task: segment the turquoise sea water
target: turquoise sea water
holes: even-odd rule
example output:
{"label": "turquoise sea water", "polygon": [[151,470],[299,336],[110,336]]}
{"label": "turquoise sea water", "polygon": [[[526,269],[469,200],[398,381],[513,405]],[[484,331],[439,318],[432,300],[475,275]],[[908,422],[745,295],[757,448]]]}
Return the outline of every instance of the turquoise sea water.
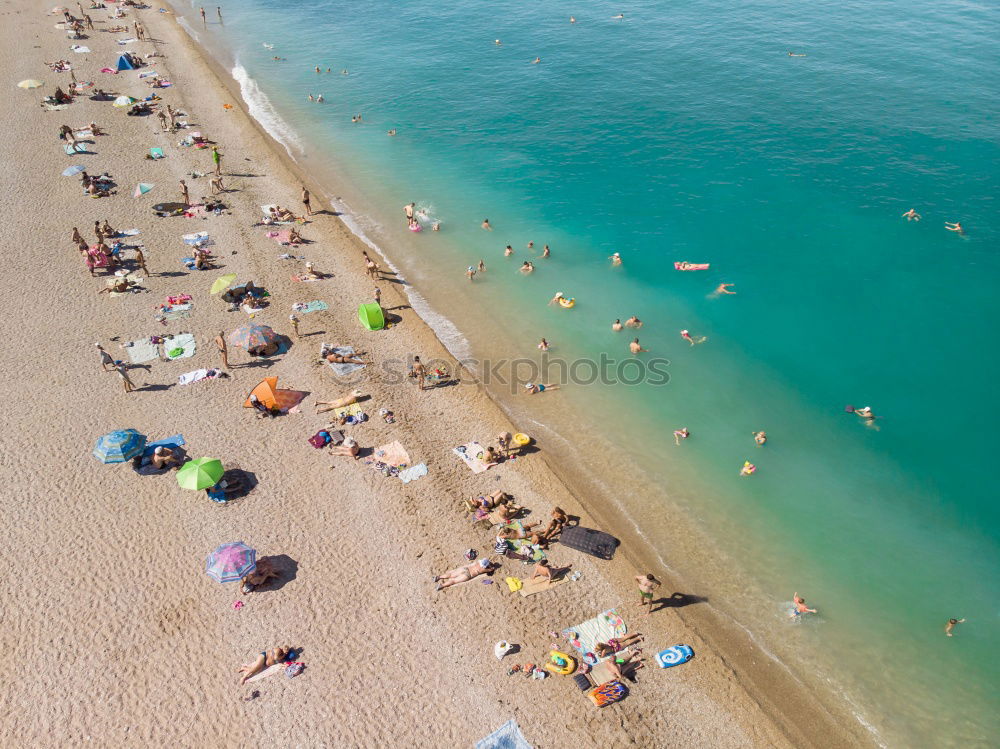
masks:
{"label": "turquoise sea water", "polygon": [[[627,445],[651,482],[664,486],[663,508],[684,508],[755,592],[716,587],[714,599],[788,665],[840,693],[886,744],[897,746],[988,746],[1000,735],[997,660],[1000,519],[992,470],[996,459],[998,279],[996,197],[1000,190],[1000,8],[984,2],[751,2],[573,2],[337,3],[244,1],[224,3],[225,25],[190,26],[236,72],[257,115],[307,166],[337,170],[345,198],[366,229],[468,341],[468,350],[538,358],[533,344],[544,334],[562,357],[626,356],[626,335],[610,332],[612,319],[640,316],[642,345],[670,361],[668,386],[570,386],[543,397],[605,424],[604,437]],[[442,221],[443,232],[411,235],[402,224],[402,205],[412,200]],[[783,607],[797,588],[822,612],[810,622],[790,626]],[[844,405],[872,405],[881,430],[865,429]],[[571,312],[545,305],[557,290],[579,299]],[[667,510],[641,520],[655,545]],[[470,285],[463,270],[482,257],[489,271]],[[711,262],[709,272],[677,273],[672,263]],[[660,548],[666,562],[698,579],[671,548]],[[683,327],[710,340],[693,349],[677,335]],[[771,437],[766,449],[754,449],[749,433],[763,427]],[[941,632],[949,616],[968,618],[951,639]],[[528,240],[553,247],[545,261],[525,249]],[[670,432],[686,424],[693,437],[677,449]],[[750,480],[736,475],[746,457],[760,467]],[[733,282],[737,296],[710,297],[720,282]],[[559,427],[546,399],[537,417]],[[944,221],[962,221],[965,237],[944,230]],[[538,268],[526,278],[515,271],[525,258]],[[912,206],[924,219],[909,223],[899,215]],[[618,250],[625,266],[611,270],[607,257]]]}

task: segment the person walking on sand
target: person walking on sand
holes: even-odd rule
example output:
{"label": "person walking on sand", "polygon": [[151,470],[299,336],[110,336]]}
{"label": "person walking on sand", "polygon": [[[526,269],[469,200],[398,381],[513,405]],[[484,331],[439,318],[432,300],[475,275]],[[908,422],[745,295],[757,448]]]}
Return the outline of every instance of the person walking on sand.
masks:
{"label": "person walking on sand", "polygon": [[295,338],[298,339],[300,338],[299,327],[299,318],[293,314],[289,316],[289,320],[291,324]]}
{"label": "person walking on sand", "polygon": [[224,369],[229,369],[228,356],[228,347],[224,336],[224,332],[220,331],[214,340],[221,357],[222,363]]}
{"label": "person walking on sand", "polygon": [[966,621],[965,618],[959,619],[954,618],[950,618],[946,624],[944,629],[946,636],[952,637],[954,627],[959,623],[963,623]]}
{"label": "person walking on sand", "polygon": [[816,609],[812,609],[807,607],[805,599],[799,596],[799,595],[796,591],[793,595],[793,611],[788,615],[791,617],[798,617],[808,613],[818,613]]}
{"label": "person walking on sand", "polygon": [[906,212],[902,214],[902,217],[906,217],[908,221],[921,221],[921,216],[914,210],[916,209],[911,208]]}
{"label": "person walking on sand", "polygon": [[648,352],[648,350],[641,347],[639,343],[639,339],[635,338],[629,345],[630,352],[633,354],[637,354],[643,352]]}
{"label": "person walking on sand", "polygon": [[162,131],[166,131],[169,129],[168,124],[168,116],[164,110],[160,110],[157,112],[157,116],[160,122]]}
{"label": "person walking on sand", "polygon": [[221,164],[222,154],[218,150],[217,146],[213,145],[211,151],[212,157],[215,167],[215,173],[217,176],[221,176]]}
{"label": "person walking on sand", "polygon": [[135,390],[135,385],[127,373],[127,365],[123,362],[117,362],[114,366],[115,369],[123,383],[125,393],[129,393]]}
{"label": "person walking on sand", "polygon": [[308,190],[304,184],[302,186],[301,200],[306,210],[306,216],[312,216],[313,214],[311,207],[311,199],[310,194]]}
{"label": "person walking on sand", "polygon": [[421,361],[419,356],[414,356],[414,361],[411,370],[412,374],[417,380],[418,387],[421,391],[425,390],[426,369]]}
{"label": "person walking on sand", "polygon": [[643,607],[647,607],[646,615],[652,612],[652,604],[655,588],[660,586],[661,582],[656,579],[652,573],[636,576],[634,578],[638,585],[638,590],[640,597],[639,605]]}
{"label": "person walking on sand", "polygon": [[186,207],[190,206],[189,188],[186,184],[185,180],[181,179],[179,183],[181,197],[182,201]]}
{"label": "person walking on sand", "polygon": [[100,343],[94,343],[99,353],[102,369],[105,371],[111,371],[115,366],[114,360],[106,351]]}

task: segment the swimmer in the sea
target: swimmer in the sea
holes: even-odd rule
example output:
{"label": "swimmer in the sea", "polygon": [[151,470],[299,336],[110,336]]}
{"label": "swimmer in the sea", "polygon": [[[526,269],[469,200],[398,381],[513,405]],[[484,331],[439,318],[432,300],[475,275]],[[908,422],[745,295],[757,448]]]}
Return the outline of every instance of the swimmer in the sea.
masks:
{"label": "swimmer in the sea", "polygon": [[550,345],[545,338],[542,338],[537,346],[538,349],[544,352],[549,350]]}
{"label": "swimmer in the sea", "polygon": [[529,261],[525,261],[519,269],[521,273],[526,274],[533,272],[534,268],[533,264]]}
{"label": "swimmer in the sea", "polygon": [[466,275],[470,282],[474,280],[474,276],[476,275],[476,271],[473,266],[469,266],[466,271]]}
{"label": "swimmer in the sea", "polygon": [[500,39],[496,39],[495,41],[495,45],[498,46],[502,46],[502,43]]}
{"label": "swimmer in the sea", "polygon": [[550,257],[550,249],[548,245],[547,244],[543,246],[543,251],[541,256],[542,258],[546,258]]}
{"label": "swimmer in the sea", "polygon": [[308,96],[309,101],[314,101],[315,99],[313,95],[313,94],[309,93]]}
{"label": "swimmer in the sea", "polygon": [[317,96],[316,101],[321,103],[325,101],[324,96],[321,94]]}
{"label": "swimmer in the sea", "polygon": [[787,53],[789,57],[806,57],[807,55],[803,53],[794,53],[790,51]]}
{"label": "swimmer in the sea", "polygon": [[642,327],[643,323],[638,317],[633,315],[625,321],[625,326],[628,327],[635,328],[637,329]]}
{"label": "swimmer in the sea", "polygon": [[796,591],[793,595],[793,600],[794,610],[788,615],[791,617],[797,617],[809,613],[817,613],[817,609],[811,609],[807,607],[805,599],[799,596],[799,595]]}
{"label": "swimmer in the sea", "polygon": [[633,354],[637,354],[643,352],[648,352],[648,350],[641,347],[639,343],[639,339],[635,338],[629,345],[630,352]]}
{"label": "swimmer in the sea", "polygon": [[959,222],[945,222],[945,228],[950,231],[956,232],[961,235],[964,235],[964,230]]}
{"label": "swimmer in the sea", "polygon": [[687,439],[690,435],[688,428],[684,427],[678,430],[674,430],[673,434],[675,439],[675,444],[679,447],[681,439]]}
{"label": "swimmer in the sea", "polygon": [[570,22],[571,24],[576,22],[576,21],[575,17],[571,16],[570,17]]}
{"label": "swimmer in the sea", "polygon": [[533,251],[534,249],[534,243],[533,241],[529,241],[527,244],[527,249]]}
{"label": "swimmer in the sea", "polygon": [[484,219],[481,225],[481,229],[492,231],[492,227],[489,222],[488,218]]}
{"label": "swimmer in the sea", "polygon": [[869,406],[858,409],[854,409],[854,411],[864,422],[866,426],[879,430],[879,428],[875,422],[877,417]]}
{"label": "swimmer in the sea", "polygon": [[536,57],[532,62],[532,64],[539,64],[541,61],[540,57]]}
{"label": "swimmer in the sea", "polygon": [[707,341],[707,337],[703,336],[695,340],[690,334],[688,330],[683,330],[679,332],[683,339],[688,341],[692,346]]}
{"label": "swimmer in the sea", "polygon": [[618,15],[612,17],[612,20],[622,20],[624,19],[624,15],[623,13],[619,13]]}
{"label": "swimmer in the sea", "polygon": [[921,221],[921,216],[914,210],[916,209],[911,208],[901,216],[908,219],[908,221]]}
{"label": "swimmer in the sea", "polygon": [[735,284],[731,283],[722,283],[717,286],[714,293],[716,295],[726,294],[729,295],[734,295],[737,293],[727,289]]}
{"label": "swimmer in the sea", "polygon": [[624,328],[620,320],[621,319],[616,319],[611,327],[614,332],[619,332]]}
{"label": "swimmer in the sea", "polygon": [[478,272],[484,272],[486,271],[486,267],[485,263],[483,259],[480,259],[479,263],[478,264]]}
{"label": "swimmer in the sea", "polygon": [[946,636],[953,637],[953,630],[956,624],[966,622],[965,618],[959,619],[954,618],[950,618],[945,626],[945,632]]}
{"label": "swimmer in the sea", "polygon": [[511,256],[514,252],[513,248],[509,243],[505,248],[504,252],[504,256],[507,257]]}
{"label": "swimmer in the sea", "polygon": [[439,232],[441,227],[441,222],[439,221],[435,221],[432,225],[432,231]]}
{"label": "swimmer in the sea", "polygon": [[753,436],[755,443],[759,446],[765,446],[767,439],[766,433],[762,430],[761,431],[753,432]]}
{"label": "swimmer in the sea", "polygon": [[612,266],[622,266],[622,261],[620,253],[616,252],[608,258],[611,262]]}
{"label": "swimmer in the sea", "polygon": [[389,130],[388,129],[387,134],[390,136],[394,136],[397,134],[397,130],[394,128]]}
{"label": "swimmer in the sea", "polygon": [[525,386],[528,394],[536,394],[544,392],[547,390],[551,390],[558,389],[558,386],[553,384],[540,384],[536,385],[528,382]]}
{"label": "swimmer in the sea", "polygon": [[315,71],[317,74],[321,73],[321,70],[319,66],[317,66],[315,67]]}
{"label": "swimmer in the sea", "polygon": [[561,292],[557,292],[549,302],[549,305],[555,304],[559,302],[564,298],[564,294]]}

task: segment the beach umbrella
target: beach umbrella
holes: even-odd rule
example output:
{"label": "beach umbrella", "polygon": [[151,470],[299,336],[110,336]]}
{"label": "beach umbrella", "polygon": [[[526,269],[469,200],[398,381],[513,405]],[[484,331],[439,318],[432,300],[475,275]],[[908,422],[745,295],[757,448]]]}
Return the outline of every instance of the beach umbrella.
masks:
{"label": "beach umbrella", "polygon": [[112,106],[119,108],[123,108],[128,107],[137,102],[138,100],[129,96],[122,95],[116,98],[113,102]]}
{"label": "beach umbrella", "polygon": [[223,475],[224,469],[220,460],[211,458],[203,457],[184,464],[177,472],[177,482],[181,488],[193,490],[202,490],[210,488],[219,482]]}
{"label": "beach umbrella", "polygon": [[82,165],[73,165],[64,170],[62,173],[63,176],[74,176],[84,171],[85,171],[86,167]]}
{"label": "beach umbrella", "polygon": [[138,183],[133,195],[133,197],[138,197],[149,192],[154,188],[154,184],[150,183]]}
{"label": "beach umbrella", "polygon": [[243,347],[248,350],[260,346],[264,346],[277,341],[278,335],[273,329],[268,326],[255,324],[246,324],[230,333],[227,340],[230,344]]}
{"label": "beach umbrella", "polygon": [[253,572],[256,567],[256,551],[241,541],[219,545],[207,558],[205,571],[210,577],[221,583],[236,581]]}
{"label": "beach umbrella", "polygon": [[44,85],[43,81],[38,80],[34,79],[27,79],[22,81],[17,84],[18,87],[24,89],[31,89],[40,87]]}
{"label": "beach umbrella", "polygon": [[217,279],[212,285],[210,289],[210,294],[216,294],[226,289],[236,280],[237,276],[236,274],[225,274],[225,275]]}
{"label": "beach umbrella", "polygon": [[143,449],[147,440],[146,436],[139,433],[133,429],[125,429],[112,432],[102,436],[98,439],[92,452],[94,456],[103,463],[119,463],[124,462],[138,455]]}

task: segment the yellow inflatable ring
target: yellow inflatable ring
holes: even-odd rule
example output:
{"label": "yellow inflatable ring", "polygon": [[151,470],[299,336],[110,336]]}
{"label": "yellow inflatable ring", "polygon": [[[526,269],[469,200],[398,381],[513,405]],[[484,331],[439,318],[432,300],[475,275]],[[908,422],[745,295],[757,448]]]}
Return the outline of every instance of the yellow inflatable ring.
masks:
{"label": "yellow inflatable ring", "polygon": [[520,446],[525,446],[531,443],[531,437],[523,433],[516,433],[513,437],[513,441],[515,445]]}
{"label": "yellow inflatable ring", "polygon": [[[561,652],[552,650],[549,655],[549,660],[544,664],[544,668],[553,673],[561,675],[567,675],[571,674],[576,670],[577,662],[573,657]],[[557,658],[566,664],[561,667],[556,661]]]}
{"label": "yellow inflatable ring", "polygon": [[559,299],[559,303],[562,307],[567,308],[573,308],[575,304],[575,298],[568,299],[564,297]]}

